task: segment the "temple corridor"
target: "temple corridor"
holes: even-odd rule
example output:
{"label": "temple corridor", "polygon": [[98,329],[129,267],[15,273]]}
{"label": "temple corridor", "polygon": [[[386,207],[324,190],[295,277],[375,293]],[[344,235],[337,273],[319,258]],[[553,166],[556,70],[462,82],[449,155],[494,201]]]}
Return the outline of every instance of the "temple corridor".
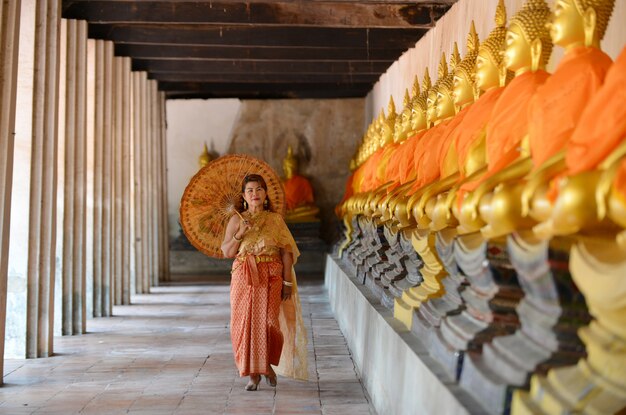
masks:
{"label": "temple corridor", "polygon": [[9,359],[5,361],[4,387],[0,389],[0,414],[151,414],[320,414],[374,414],[355,371],[350,352],[331,312],[326,291],[320,278],[301,281],[303,314],[309,337],[309,382],[303,382],[279,377],[279,384],[275,390],[262,382],[258,392],[247,392],[243,390],[247,379],[238,377],[233,361],[229,331],[229,288],[226,278],[216,284],[188,283],[173,276],[173,283],[153,288],[151,294],[133,296],[133,306],[114,306],[114,317],[89,320],[87,334],[83,336],[63,336],[55,339],[55,357],[38,359]]}

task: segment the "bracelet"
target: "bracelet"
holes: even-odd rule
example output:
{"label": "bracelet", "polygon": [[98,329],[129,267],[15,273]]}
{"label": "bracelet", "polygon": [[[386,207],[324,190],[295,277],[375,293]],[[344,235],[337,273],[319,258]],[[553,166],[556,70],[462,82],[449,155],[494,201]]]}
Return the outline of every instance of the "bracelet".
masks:
{"label": "bracelet", "polygon": [[238,242],[241,242],[243,238],[244,237],[240,238],[237,238],[236,235],[236,231],[233,235],[233,239]]}
{"label": "bracelet", "polygon": [[292,287],[293,285],[293,283],[292,282],[283,280],[282,284],[283,282],[283,286],[284,285],[288,287]]}

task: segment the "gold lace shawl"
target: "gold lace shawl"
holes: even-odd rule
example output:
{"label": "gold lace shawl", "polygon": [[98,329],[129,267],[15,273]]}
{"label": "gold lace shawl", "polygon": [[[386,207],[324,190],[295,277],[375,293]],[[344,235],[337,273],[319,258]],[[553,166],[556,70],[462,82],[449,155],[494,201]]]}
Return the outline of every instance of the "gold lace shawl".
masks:
{"label": "gold lace shawl", "polygon": [[[281,302],[279,321],[284,340],[280,363],[276,370],[278,374],[296,379],[308,380],[307,335],[303,320],[295,271],[292,267],[292,295],[290,299]],[[246,234],[240,246],[238,256],[255,255],[279,255],[279,248],[291,253],[295,264],[300,253],[290,232],[281,215],[277,213],[264,211],[252,219],[252,227]]]}

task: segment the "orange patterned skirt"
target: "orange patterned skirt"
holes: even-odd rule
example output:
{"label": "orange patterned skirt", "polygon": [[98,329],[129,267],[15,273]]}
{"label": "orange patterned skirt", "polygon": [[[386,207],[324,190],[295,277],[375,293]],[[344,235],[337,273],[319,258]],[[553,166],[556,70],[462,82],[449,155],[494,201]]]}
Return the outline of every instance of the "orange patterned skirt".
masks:
{"label": "orange patterned skirt", "polygon": [[247,376],[251,374],[269,374],[269,365],[278,366],[283,346],[283,335],[280,329],[279,316],[281,301],[283,264],[279,258],[260,257],[268,261],[260,261],[254,256],[249,256],[242,259],[238,258],[233,263],[230,293],[231,313],[231,337],[235,362],[241,376]]}

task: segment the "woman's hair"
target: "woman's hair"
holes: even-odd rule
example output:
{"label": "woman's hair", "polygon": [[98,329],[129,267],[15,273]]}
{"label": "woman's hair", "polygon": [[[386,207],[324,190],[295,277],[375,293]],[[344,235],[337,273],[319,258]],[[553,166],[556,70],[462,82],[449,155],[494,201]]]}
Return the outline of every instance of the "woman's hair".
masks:
{"label": "woman's hair", "polygon": [[[264,210],[271,210],[271,202],[268,195],[267,190],[267,185],[264,179],[261,175],[255,174],[248,174],[243,178],[241,189],[242,189],[242,196],[244,192],[245,194],[245,188],[248,183],[253,182],[259,183],[266,192],[266,200],[264,203]],[[239,212],[247,209],[244,206],[244,198],[241,196]]]}

